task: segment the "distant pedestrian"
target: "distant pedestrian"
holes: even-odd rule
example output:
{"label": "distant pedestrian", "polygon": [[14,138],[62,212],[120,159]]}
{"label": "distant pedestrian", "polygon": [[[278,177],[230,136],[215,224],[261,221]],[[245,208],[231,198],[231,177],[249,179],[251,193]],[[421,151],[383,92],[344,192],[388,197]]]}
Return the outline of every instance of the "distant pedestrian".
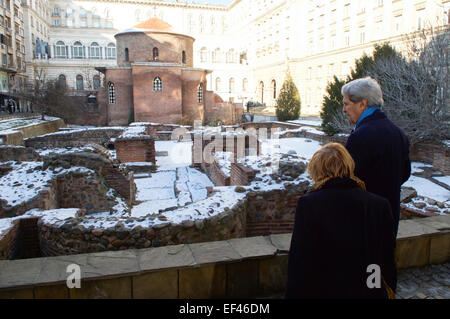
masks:
{"label": "distant pedestrian", "polygon": [[[308,166],[308,171],[314,183],[313,190],[305,195],[300,197],[297,204],[294,227],[289,254],[286,298],[387,298],[389,289],[392,284],[396,273],[394,252],[395,242],[394,225],[389,202],[380,196],[365,191],[364,183],[354,176],[354,161],[343,145],[336,143],[330,143],[318,150],[313,156]],[[369,285],[371,273],[367,270],[374,266],[379,267],[378,280],[379,288]]]}
{"label": "distant pedestrian", "polygon": [[11,115],[13,112],[13,105],[10,99],[9,98],[8,102],[7,106],[8,104],[8,110]]}

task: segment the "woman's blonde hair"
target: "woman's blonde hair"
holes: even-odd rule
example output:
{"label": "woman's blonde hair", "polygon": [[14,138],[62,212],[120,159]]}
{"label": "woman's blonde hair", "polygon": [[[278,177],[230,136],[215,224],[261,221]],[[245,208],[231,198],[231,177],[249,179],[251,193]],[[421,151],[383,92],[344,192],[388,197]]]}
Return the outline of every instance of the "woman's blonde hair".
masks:
{"label": "woman's blonde hair", "polygon": [[361,188],[365,190],[364,182],[355,176],[354,175],[355,164],[353,159],[349,153],[343,145],[338,143],[328,143],[316,152],[312,157],[308,165],[307,170],[314,182],[313,189],[319,189],[324,183],[330,179],[338,177],[347,177],[353,179]]}

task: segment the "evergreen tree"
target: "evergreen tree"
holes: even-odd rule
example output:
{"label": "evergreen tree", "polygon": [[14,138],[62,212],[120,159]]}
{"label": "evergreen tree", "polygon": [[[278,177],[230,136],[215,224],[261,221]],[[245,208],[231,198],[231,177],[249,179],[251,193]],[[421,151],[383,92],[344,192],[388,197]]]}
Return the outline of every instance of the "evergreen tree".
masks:
{"label": "evergreen tree", "polygon": [[339,130],[333,123],[333,119],[337,116],[337,112],[342,112],[342,100],[341,89],[346,82],[339,80],[335,75],[332,82],[328,82],[326,90],[328,94],[324,97],[322,113],[321,111],[320,116],[322,119],[322,128],[325,133],[329,135],[333,135],[339,132]]}
{"label": "evergreen tree", "polygon": [[299,118],[301,103],[299,93],[297,88],[295,85],[289,72],[287,72],[286,78],[284,82],[280,91],[279,97],[277,99],[276,114],[279,121],[295,120]]}

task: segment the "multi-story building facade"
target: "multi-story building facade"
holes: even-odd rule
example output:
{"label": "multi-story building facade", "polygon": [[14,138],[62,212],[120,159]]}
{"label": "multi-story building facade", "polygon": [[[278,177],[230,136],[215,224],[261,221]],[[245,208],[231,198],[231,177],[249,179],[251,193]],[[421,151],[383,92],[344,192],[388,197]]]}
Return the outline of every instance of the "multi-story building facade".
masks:
{"label": "multi-story building facade", "polygon": [[24,15],[20,0],[0,0],[0,52],[1,57],[0,72],[0,104],[3,108],[7,104],[9,100],[13,101],[15,107],[20,102],[12,97],[17,85],[21,85],[26,79],[25,46]]}
{"label": "multi-story building facade", "polygon": [[[416,31],[428,25],[441,25],[449,23],[450,0],[330,0],[235,0],[226,6],[167,1],[124,0],[119,1],[99,0],[49,0],[41,2],[48,10],[38,16],[45,32],[39,35],[39,40],[45,42],[38,56],[30,53],[31,61],[27,61],[27,65],[45,69],[49,78],[61,78],[75,91],[94,90],[102,84],[102,75],[93,68],[115,66],[117,53],[114,35],[152,17],[158,17],[173,26],[174,31],[194,37],[194,66],[211,70],[207,77],[207,89],[215,91],[226,101],[245,102],[251,100],[274,106],[288,69],[299,90],[302,102],[302,115],[318,115],[327,83],[334,75],[344,77],[355,62],[364,52],[370,54],[375,44],[388,41],[395,46],[401,46],[404,34]],[[36,43],[37,32],[33,31],[31,39],[30,43]],[[31,18],[25,21],[31,25]],[[32,47],[29,52],[37,52]]]}
{"label": "multi-story building facade", "polygon": [[49,38],[50,30],[50,6],[48,0],[22,0],[22,6],[24,14],[25,44],[25,50],[26,72],[29,80],[38,78],[38,79],[44,76],[36,66],[36,61],[43,60],[43,65],[48,64],[50,56]]}

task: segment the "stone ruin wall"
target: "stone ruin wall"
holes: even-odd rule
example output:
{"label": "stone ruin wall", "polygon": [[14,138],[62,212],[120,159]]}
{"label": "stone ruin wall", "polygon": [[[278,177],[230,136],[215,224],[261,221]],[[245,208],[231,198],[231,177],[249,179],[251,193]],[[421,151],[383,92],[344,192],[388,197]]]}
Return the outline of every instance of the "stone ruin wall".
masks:
{"label": "stone ruin wall", "polygon": [[249,192],[246,198],[231,208],[225,208],[219,214],[209,218],[193,221],[185,221],[180,224],[176,224],[167,222],[146,228],[139,226],[129,229],[124,225],[140,218],[130,217],[124,224],[120,223],[111,228],[87,228],[78,224],[83,219],[75,218],[68,219],[61,225],[46,224],[38,221],[41,251],[43,256],[51,256],[127,249],[155,247],[170,245],[205,242],[264,235],[292,232],[294,223],[295,209],[298,197],[305,193],[310,183],[306,182],[296,185],[290,185],[284,190],[276,190],[260,192],[256,191]]}
{"label": "stone ruin wall", "polygon": [[1,236],[0,245],[0,260],[7,259],[13,259],[16,257],[19,250],[20,241],[19,240],[19,232],[20,224],[19,220],[13,222],[13,226],[9,230],[2,238]]}
{"label": "stone ruin wall", "polygon": [[109,144],[112,138],[117,138],[126,128],[99,128],[97,129],[79,130],[54,133],[46,135],[25,139],[25,146],[35,148],[53,148],[76,147],[84,146],[88,144],[93,143],[105,146]]}
{"label": "stone ruin wall", "polygon": [[443,144],[419,143],[411,147],[410,155],[411,161],[419,161],[427,163],[432,164],[434,168],[440,171],[446,175],[450,175],[450,146]]}
{"label": "stone ruin wall", "polygon": [[42,157],[31,147],[16,146],[0,146],[0,162],[17,161],[42,161]]}
{"label": "stone ruin wall", "polygon": [[[139,226],[129,230],[123,224],[119,223],[114,228],[86,228],[78,225],[79,219],[73,218],[67,221],[63,225],[59,226],[38,222],[42,256],[50,256],[76,254],[109,250],[119,250],[154,247],[169,245],[214,241],[245,237],[245,205],[239,204],[211,218],[195,221],[185,221],[180,224],[164,223],[146,228]],[[129,221],[139,219],[130,217]]]}
{"label": "stone ruin wall", "polygon": [[66,168],[77,166],[86,167],[96,172],[95,174],[84,172],[71,172],[59,175],[54,179],[50,181],[50,185],[41,190],[37,195],[28,201],[15,206],[9,206],[2,200],[0,204],[0,218],[18,216],[34,208],[45,210],[61,208],[84,207],[88,213],[109,210],[116,204],[114,200],[110,199],[106,194],[111,187],[115,190],[131,204],[135,201],[136,188],[132,174],[120,168],[118,164],[115,164],[100,154],[85,152],[80,153],[51,155],[44,157],[43,165],[42,169],[61,167]]}
{"label": "stone ruin wall", "polygon": [[154,138],[151,136],[138,136],[130,138],[120,138],[115,141],[115,146],[117,157],[122,163],[133,162],[150,162],[154,164],[156,163],[155,158],[156,155]]}

